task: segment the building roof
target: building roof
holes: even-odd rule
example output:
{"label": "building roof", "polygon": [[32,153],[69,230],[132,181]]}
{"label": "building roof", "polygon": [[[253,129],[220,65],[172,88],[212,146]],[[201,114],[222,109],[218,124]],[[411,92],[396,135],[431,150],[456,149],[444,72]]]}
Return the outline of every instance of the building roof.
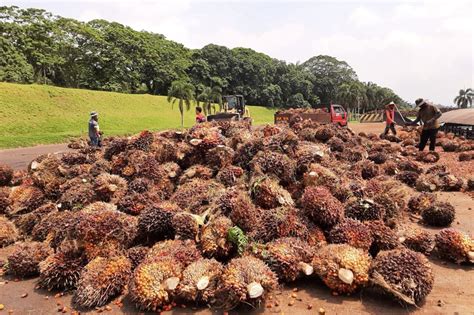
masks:
{"label": "building roof", "polygon": [[445,113],[441,116],[440,121],[446,123],[458,124],[469,125],[474,125],[474,108],[469,108],[467,109],[459,109],[450,111]]}

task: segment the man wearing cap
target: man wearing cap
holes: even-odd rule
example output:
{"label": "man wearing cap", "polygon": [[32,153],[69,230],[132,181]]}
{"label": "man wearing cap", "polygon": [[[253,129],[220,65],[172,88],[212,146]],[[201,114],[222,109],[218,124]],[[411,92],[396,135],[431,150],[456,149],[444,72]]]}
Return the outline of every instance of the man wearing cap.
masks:
{"label": "man wearing cap", "polygon": [[387,135],[390,129],[395,136],[396,134],[396,132],[394,119],[395,109],[394,111],[395,105],[396,104],[392,101],[385,107],[386,125],[383,135]]}
{"label": "man wearing cap", "polygon": [[420,98],[415,101],[416,106],[420,108],[419,109],[416,120],[411,125],[416,125],[420,120],[423,124],[423,129],[420,137],[419,146],[419,151],[423,151],[429,139],[430,142],[429,150],[434,152],[436,144],[436,137],[440,126],[439,119],[442,115],[441,111],[427,100]]}
{"label": "man wearing cap", "polygon": [[98,113],[94,111],[90,113],[90,118],[88,126],[88,130],[91,146],[96,147],[100,147],[101,145],[101,134],[98,122]]}

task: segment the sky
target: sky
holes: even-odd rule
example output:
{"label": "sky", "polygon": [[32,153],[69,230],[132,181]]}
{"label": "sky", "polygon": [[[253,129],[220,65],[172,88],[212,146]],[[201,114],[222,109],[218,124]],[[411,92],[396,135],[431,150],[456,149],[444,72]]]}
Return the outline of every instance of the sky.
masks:
{"label": "sky", "polygon": [[413,103],[417,97],[427,98],[438,104],[451,105],[460,88],[474,87],[474,6],[471,0],[422,1],[418,0],[358,0],[333,1],[301,0],[297,1],[281,0],[0,0],[0,5],[16,5],[23,8],[32,7],[45,9],[55,14],[84,21],[99,18],[118,22],[139,30],[145,30],[163,34],[169,39],[179,42],[190,48],[200,48],[210,43],[234,47],[247,47],[288,62],[303,62],[314,55],[326,54],[348,62],[357,73],[361,81],[371,81],[391,88],[408,102]]}

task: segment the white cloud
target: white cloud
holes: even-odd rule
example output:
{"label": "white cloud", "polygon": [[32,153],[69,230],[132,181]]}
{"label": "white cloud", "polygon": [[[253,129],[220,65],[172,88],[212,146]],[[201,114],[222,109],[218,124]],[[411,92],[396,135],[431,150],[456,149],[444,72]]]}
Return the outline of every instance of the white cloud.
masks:
{"label": "white cloud", "polygon": [[364,7],[358,7],[357,9],[352,12],[349,18],[349,21],[358,27],[371,26],[379,24],[382,20],[375,12]]}

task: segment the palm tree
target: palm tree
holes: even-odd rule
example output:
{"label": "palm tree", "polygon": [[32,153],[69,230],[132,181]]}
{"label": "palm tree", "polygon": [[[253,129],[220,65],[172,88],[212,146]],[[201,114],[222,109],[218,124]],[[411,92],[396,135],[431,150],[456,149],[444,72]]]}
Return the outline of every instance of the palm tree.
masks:
{"label": "palm tree", "polygon": [[211,113],[211,108],[214,109],[214,113],[215,112],[215,108],[213,107],[213,103],[218,103],[220,107],[221,106],[222,98],[222,89],[221,87],[216,85],[217,86],[209,87],[205,87],[202,92],[198,95],[197,100],[200,101],[204,102],[204,113],[207,115]]}
{"label": "palm tree", "polygon": [[365,88],[360,82],[349,82],[343,84],[338,88],[337,97],[339,101],[344,103],[350,108],[357,108],[357,111],[359,114],[361,105],[367,104],[367,97],[366,93]]}
{"label": "palm tree", "polygon": [[457,106],[461,108],[467,108],[469,103],[469,107],[472,107],[473,98],[474,96],[474,92],[472,88],[468,88],[466,89],[462,89],[459,91],[459,95],[454,99],[454,104],[455,102]]}
{"label": "palm tree", "polygon": [[194,94],[195,96],[195,90],[194,86],[190,83],[186,81],[179,80],[172,82],[171,86],[168,91],[168,95],[167,100],[173,104],[174,104],[178,101],[179,110],[181,115],[181,128],[184,129],[184,105],[186,105],[186,110],[190,111],[189,110],[191,106],[191,102],[195,99]]}

